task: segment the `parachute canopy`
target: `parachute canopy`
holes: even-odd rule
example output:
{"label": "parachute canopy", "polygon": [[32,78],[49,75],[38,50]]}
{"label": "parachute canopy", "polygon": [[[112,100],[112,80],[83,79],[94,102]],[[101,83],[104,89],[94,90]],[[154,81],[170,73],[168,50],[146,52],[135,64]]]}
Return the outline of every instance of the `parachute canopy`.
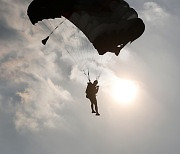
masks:
{"label": "parachute canopy", "polygon": [[[128,3],[123,0],[33,0],[30,4],[28,8],[27,13],[32,24],[34,25],[40,21],[44,19],[51,19],[64,17],[70,21],[78,28],[82,31],[97,50],[100,56],[107,52],[114,52],[117,56],[120,51],[127,43],[132,42],[141,36],[145,30],[145,26],[142,19],[138,18],[138,14],[134,9],[130,7]],[[49,38],[49,36],[43,40],[44,45]]]}

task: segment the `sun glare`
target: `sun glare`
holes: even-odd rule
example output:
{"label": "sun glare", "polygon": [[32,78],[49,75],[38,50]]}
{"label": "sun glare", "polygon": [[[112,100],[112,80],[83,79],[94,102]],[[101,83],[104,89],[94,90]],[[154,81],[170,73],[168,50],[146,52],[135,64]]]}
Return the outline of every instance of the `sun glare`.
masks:
{"label": "sun glare", "polygon": [[125,104],[129,104],[131,102],[136,98],[138,89],[138,85],[134,82],[130,80],[118,79],[116,80],[114,80],[112,86],[111,90],[112,90],[111,92],[113,99],[119,103]]}

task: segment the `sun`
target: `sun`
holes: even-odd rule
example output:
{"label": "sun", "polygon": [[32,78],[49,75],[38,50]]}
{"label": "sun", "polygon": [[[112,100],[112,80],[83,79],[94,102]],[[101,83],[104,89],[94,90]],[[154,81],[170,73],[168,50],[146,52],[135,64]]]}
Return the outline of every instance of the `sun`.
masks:
{"label": "sun", "polygon": [[117,78],[119,79],[113,80],[113,81],[111,89],[111,94],[113,99],[118,102],[122,104],[128,104],[134,100],[136,98],[138,90],[138,85],[134,82],[130,80],[123,79]]}

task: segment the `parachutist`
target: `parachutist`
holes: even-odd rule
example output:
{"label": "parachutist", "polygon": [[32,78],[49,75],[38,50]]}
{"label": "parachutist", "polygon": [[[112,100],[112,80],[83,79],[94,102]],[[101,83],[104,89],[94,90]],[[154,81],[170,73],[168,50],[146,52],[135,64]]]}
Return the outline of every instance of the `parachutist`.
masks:
{"label": "parachutist", "polygon": [[[86,98],[88,98],[90,100],[91,104],[92,113],[96,113],[96,116],[100,116],[99,111],[98,113],[98,109],[96,95],[99,89],[98,82],[96,79],[93,83],[90,81],[88,83],[86,90]],[[94,109],[95,106],[95,111]]]}

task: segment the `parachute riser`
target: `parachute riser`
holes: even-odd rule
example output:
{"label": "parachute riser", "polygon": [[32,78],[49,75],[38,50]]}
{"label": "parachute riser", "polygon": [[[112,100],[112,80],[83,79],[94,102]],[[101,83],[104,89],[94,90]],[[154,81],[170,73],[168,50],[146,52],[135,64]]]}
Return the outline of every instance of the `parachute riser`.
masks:
{"label": "parachute riser", "polygon": [[[88,68],[88,73],[85,72],[85,70],[82,70],[83,74],[87,77],[88,81],[91,82],[89,69]],[[100,80],[99,79],[101,75],[101,73],[98,73],[100,74],[96,76],[96,80]]]}
{"label": "parachute riser", "polygon": [[86,74],[85,70],[82,70],[83,74],[87,77],[88,81],[91,82],[90,77],[89,68],[88,70],[88,74]]}

